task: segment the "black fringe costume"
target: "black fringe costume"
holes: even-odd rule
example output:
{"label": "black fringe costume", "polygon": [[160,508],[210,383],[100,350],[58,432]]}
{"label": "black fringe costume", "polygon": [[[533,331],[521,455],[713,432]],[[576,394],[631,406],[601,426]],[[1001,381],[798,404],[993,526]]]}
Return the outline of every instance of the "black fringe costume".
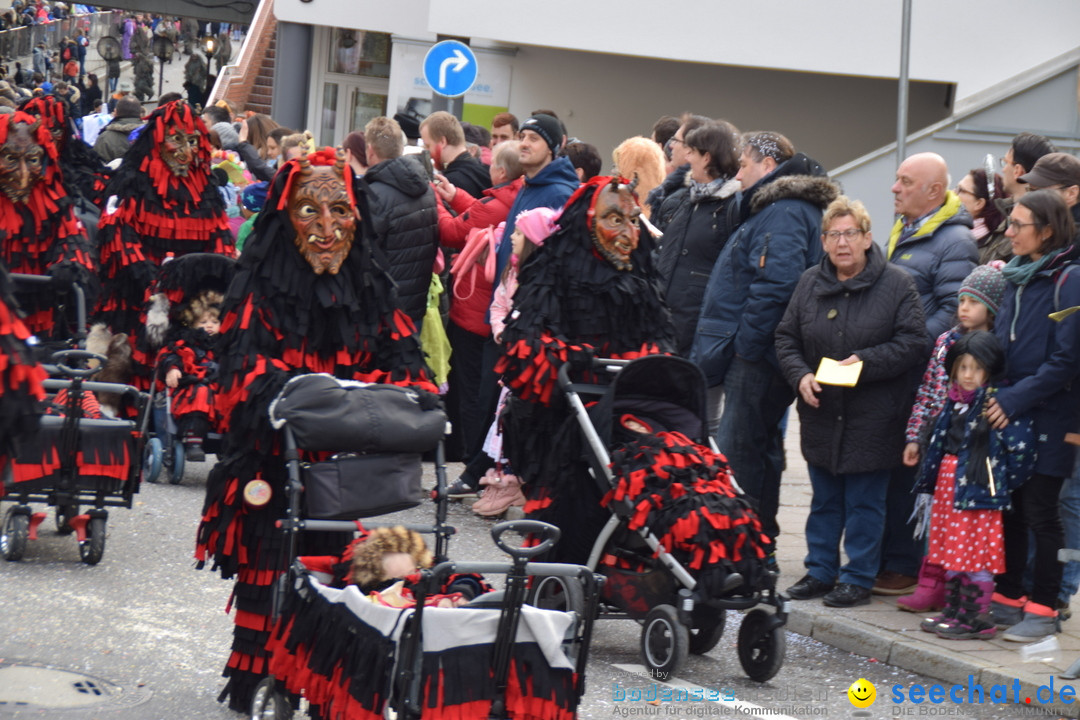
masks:
{"label": "black fringe costume", "polygon": [[4,496],[4,485],[10,459],[13,455],[15,442],[20,439],[36,432],[40,416],[44,409],[45,393],[41,384],[46,376],[44,369],[35,362],[27,341],[31,334],[19,317],[10,279],[4,264],[0,261],[0,497]]}
{"label": "black fringe costume", "polygon": [[14,203],[6,194],[0,193],[0,258],[10,272],[52,276],[56,281],[55,286],[37,286],[16,292],[26,327],[41,340],[68,341],[74,332],[68,313],[63,312],[72,282],[79,284],[91,299],[96,293],[97,284],[95,255],[83,227],[74,215],[72,199],[64,189],[57,150],[45,121],[17,110],[14,114],[0,115],[0,146],[7,141],[10,130],[17,124],[38,125],[33,132],[35,142],[45,149],[44,177],[34,186],[25,202]]}
{"label": "black fringe costume", "polygon": [[[73,119],[66,116],[67,106],[52,95],[30,98],[19,108],[30,115],[44,118],[52,131],[59,127],[62,134],[58,150],[59,160],[64,188],[75,204],[77,216],[83,221],[92,240],[96,237],[97,221],[105,199],[104,192],[111,170],[103,163],[101,158],[89,145],[79,140]],[[93,217],[93,225],[88,221],[88,217]]]}
{"label": "black fringe costume", "polygon": [[558,525],[564,534],[545,561],[583,563],[608,513],[600,506],[602,495],[583,459],[579,428],[555,382],[559,366],[568,362],[586,382],[600,381],[589,370],[592,357],[630,358],[673,351],[675,334],[651,256],[655,244],[648,232],[642,230],[638,247],[631,255],[632,271],[620,271],[596,252],[587,220],[598,193],[616,179],[596,176],[570,197],[558,222],[559,228],[526,262],[521,269],[511,317],[504,333],[504,354],[495,367],[512,393],[505,416],[505,451],[511,465],[524,484],[526,516]]}
{"label": "black fringe costume", "polygon": [[[223,454],[209,476],[203,517],[199,527],[195,555],[200,568],[209,560],[225,579],[236,578],[233,597],[237,608],[233,652],[223,673],[229,680],[220,698],[230,697],[230,708],[246,713],[256,684],[265,675],[273,582],[285,568],[285,539],[273,524],[286,513],[286,472],[279,435],[270,426],[267,407],[289,378],[301,373],[324,372],[343,378],[414,386],[433,393],[437,390],[425,365],[413,324],[398,308],[393,283],[380,260],[373,255],[370,227],[359,227],[351,250],[338,274],[316,274],[298,250],[287,207],[291,186],[299,177],[304,162],[323,165],[336,162],[329,147],[304,159],[289,161],[277,173],[226,298],[217,357],[220,364],[217,403],[226,433]],[[304,554],[338,554],[349,538],[326,534],[305,538]],[[268,482],[274,491],[270,502],[260,508],[244,504],[244,485],[256,476]],[[348,190],[352,193],[351,169],[338,157]],[[305,461],[322,459],[305,452]],[[360,196],[362,216],[368,215]]]}
{"label": "black fringe costume", "polygon": [[[204,252],[233,255],[235,242],[227,221],[224,201],[212,179],[210,161],[212,150],[205,125],[186,102],[178,100],[155,109],[148,117],[146,126],[124,156],[124,160],[106,185],[105,196],[115,203],[115,212],[103,211],[99,224],[103,293],[95,315],[115,333],[125,332],[134,340],[134,360],[143,386],[151,359],[146,346],[141,340],[142,313],[148,290],[159,267],[169,255],[179,258],[189,253]],[[160,146],[168,129],[175,126],[187,133],[199,133],[198,146],[186,177],[174,175],[161,155]]]}

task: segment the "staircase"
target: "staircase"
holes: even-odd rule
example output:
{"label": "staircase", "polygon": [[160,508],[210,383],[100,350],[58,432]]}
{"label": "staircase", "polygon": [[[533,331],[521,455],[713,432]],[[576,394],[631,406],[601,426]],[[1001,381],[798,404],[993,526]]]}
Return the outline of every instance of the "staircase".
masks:
{"label": "staircase", "polygon": [[224,68],[211,93],[211,103],[224,98],[233,107],[242,111],[251,111],[269,115],[271,111],[276,51],[277,20],[273,13],[273,0],[261,0],[257,9],[242,47],[235,63]]}
{"label": "staircase", "polygon": [[271,36],[262,60],[245,104],[246,109],[258,113],[270,115],[271,111],[273,91],[273,82],[276,60],[276,31]]}

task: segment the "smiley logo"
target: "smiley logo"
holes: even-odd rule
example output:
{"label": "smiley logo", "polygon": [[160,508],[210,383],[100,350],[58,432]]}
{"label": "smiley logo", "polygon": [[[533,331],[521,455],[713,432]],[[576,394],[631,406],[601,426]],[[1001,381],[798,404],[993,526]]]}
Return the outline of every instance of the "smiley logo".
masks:
{"label": "smiley logo", "polygon": [[876,690],[873,684],[864,678],[860,678],[849,687],[847,691],[848,698],[853,706],[857,708],[866,708],[873,704],[876,698]]}

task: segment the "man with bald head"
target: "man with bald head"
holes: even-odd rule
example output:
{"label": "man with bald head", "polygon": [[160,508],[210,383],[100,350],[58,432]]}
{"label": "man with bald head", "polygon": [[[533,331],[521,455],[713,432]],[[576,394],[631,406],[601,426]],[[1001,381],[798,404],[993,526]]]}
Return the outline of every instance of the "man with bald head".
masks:
{"label": "man with bald head", "polygon": [[928,334],[933,340],[951,327],[957,306],[957,294],[962,282],[977,263],[978,253],[971,231],[973,220],[963,207],[957,195],[949,189],[949,176],[945,160],[937,153],[918,153],[907,158],[896,172],[897,179],[892,187],[895,211],[899,216],[891,232],[887,252],[888,259],[911,273],[916,282],[925,311]]}
{"label": "man with bald head", "polygon": [[[971,232],[973,221],[950,186],[946,161],[939,154],[926,152],[910,156],[898,168],[893,189],[895,211],[899,216],[891,231],[887,251],[889,260],[910,272],[915,281],[925,312],[928,335],[933,341],[953,326],[960,286],[977,263],[979,253]],[[886,524],[882,546],[882,569],[873,588],[874,594],[899,595],[914,591],[922,551],[921,544],[914,541],[908,522],[915,498],[910,491],[914,480],[913,469],[904,467],[897,457],[897,469],[891,474],[886,500]],[[917,369],[911,374],[908,407],[913,403],[921,372]],[[927,347],[927,360],[932,348]]]}

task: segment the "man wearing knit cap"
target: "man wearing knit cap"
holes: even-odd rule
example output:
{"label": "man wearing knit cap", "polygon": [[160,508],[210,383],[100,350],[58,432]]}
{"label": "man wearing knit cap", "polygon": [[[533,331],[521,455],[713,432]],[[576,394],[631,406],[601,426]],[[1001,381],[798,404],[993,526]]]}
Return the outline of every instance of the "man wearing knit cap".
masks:
{"label": "man wearing knit cap", "polygon": [[1035,164],[1031,171],[1018,178],[1018,182],[1027,186],[1030,190],[1049,189],[1057,191],[1069,208],[1077,227],[1077,233],[1073,242],[1080,241],[1080,159],[1067,153],[1056,152],[1042,156]]}
{"label": "man wearing knit cap", "polygon": [[[513,234],[517,217],[525,211],[540,207],[556,209],[562,208],[580,184],[578,177],[570,160],[565,157],[557,157],[563,143],[562,125],[554,116],[537,113],[522,123],[519,134],[519,161],[525,173],[524,185],[514,200],[507,217],[501,241],[498,247],[496,277],[501,277],[511,255],[512,245],[510,238]],[[470,463],[466,471],[450,488],[452,496],[461,497],[474,491],[485,469],[486,453],[477,453],[480,463]],[[484,345],[482,367],[492,367],[502,348],[490,337]],[[481,403],[487,403],[481,410],[486,417],[491,417],[495,410],[496,393],[487,392],[481,395]],[[489,375],[482,382],[489,383],[494,377]]]}

